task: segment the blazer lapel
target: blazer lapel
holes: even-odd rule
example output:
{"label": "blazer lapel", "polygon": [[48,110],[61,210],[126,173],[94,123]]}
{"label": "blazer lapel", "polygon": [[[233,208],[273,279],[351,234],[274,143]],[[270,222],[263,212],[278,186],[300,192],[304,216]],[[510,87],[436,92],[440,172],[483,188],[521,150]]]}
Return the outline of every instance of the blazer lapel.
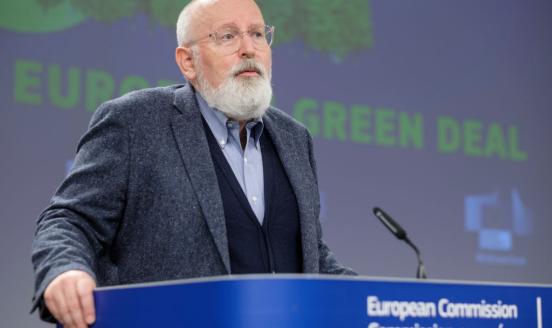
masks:
{"label": "blazer lapel", "polygon": [[283,128],[279,126],[277,120],[267,111],[267,115],[263,116],[263,122],[271,137],[296,196],[298,204],[300,219],[303,259],[303,271],[306,273],[317,273],[319,267],[318,263],[319,259],[318,252],[318,236],[316,224],[317,217],[315,207],[317,195],[313,195],[313,191],[317,190],[315,178],[310,172],[310,168],[308,164],[308,158],[297,146],[297,137],[288,132]]}
{"label": "blazer lapel", "polygon": [[231,273],[228,245],[222,200],[215,171],[204,131],[200,112],[196,102],[195,95],[190,85],[188,84],[175,91],[174,105],[179,110],[172,118],[171,126],[184,164],[197,197],[204,216],[227,272]]}

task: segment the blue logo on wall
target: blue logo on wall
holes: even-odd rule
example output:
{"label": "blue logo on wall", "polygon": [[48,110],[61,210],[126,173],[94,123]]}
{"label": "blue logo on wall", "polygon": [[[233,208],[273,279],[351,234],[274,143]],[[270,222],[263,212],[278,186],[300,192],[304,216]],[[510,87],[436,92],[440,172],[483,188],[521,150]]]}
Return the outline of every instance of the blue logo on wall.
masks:
{"label": "blue logo on wall", "polygon": [[473,195],[465,197],[465,227],[466,231],[478,233],[478,240],[479,250],[476,256],[476,261],[484,263],[521,266],[526,264],[526,258],[514,255],[515,238],[519,236],[527,236],[533,234],[533,220],[530,212],[523,203],[518,190],[512,189],[510,193],[503,194],[497,191],[489,194]]}

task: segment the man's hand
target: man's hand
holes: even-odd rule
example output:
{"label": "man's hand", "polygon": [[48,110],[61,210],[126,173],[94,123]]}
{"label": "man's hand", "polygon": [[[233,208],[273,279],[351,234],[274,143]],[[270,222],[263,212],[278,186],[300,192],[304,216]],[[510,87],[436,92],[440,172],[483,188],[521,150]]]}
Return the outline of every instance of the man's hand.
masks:
{"label": "man's hand", "polygon": [[95,312],[93,296],[93,290],[96,286],[94,279],[86,272],[76,270],[72,270],[63,273],[58,276],[49,284],[44,293],[44,300],[48,309],[55,318],[66,328],[85,328],[89,325],[93,324],[95,320]]}

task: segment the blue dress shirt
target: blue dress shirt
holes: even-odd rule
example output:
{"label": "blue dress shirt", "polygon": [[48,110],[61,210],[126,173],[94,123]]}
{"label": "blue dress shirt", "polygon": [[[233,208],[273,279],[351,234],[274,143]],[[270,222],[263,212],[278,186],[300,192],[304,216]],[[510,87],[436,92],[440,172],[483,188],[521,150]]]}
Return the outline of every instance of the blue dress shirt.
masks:
{"label": "blue dress shirt", "polygon": [[202,115],[214,136],[243,191],[248,201],[260,224],[262,225],[265,211],[263,166],[260,142],[260,137],[264,129],[262,118],[255,119],[246,123],[246,130],[247,136],[245,148],[242,148],[240,140],[239,122],[230,119],[218,110],[210,107],[200,94],[195,92],[200,111]]}

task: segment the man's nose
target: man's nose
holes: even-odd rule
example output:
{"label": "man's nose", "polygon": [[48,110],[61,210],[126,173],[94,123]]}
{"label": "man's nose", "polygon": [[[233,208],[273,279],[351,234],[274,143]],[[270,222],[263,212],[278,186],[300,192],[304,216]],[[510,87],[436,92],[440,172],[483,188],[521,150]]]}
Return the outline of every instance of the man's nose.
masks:
{"label": "man's nose", "polygon": [[240,46],[238,50],[239,52],[240,57],[242,57],[251,58],[255,56],[256,49],[255,48],[252,40],[248,33],[245,33],[241,35],[240,42]]}

